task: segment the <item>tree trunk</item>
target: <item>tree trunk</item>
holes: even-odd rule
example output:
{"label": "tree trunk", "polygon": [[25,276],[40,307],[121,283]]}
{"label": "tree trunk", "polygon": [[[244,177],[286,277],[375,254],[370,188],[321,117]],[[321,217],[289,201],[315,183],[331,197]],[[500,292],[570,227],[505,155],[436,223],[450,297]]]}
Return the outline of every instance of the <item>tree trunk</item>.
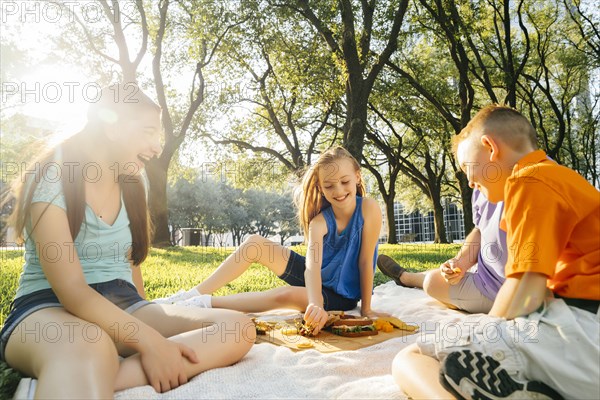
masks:
{"label": "tree trunk", "polygon": [[463,171],[458,171],[455,175],[459,183],[463,210],[463,218],[464,222],[465,236],[474,228],[472,208],[472,196],[473,190],[469,186],[468,181],[466,176]]}
{"label": "tree trunk", "polygon": [[233,230],[232,233],[233,244],[234,246],[238,246],[241,245],[241,232],[239,231]]}
{"label": "tree trunk", "polygon": [[170,245],[170,234],[168,224],[167,187],[167,173],[158,160],[153,160],[145,167],[149,182],[148,203],[154,228],[154,232],[151,244],[155,247],[166,247]]}
{"label": "tree trunk", "polygon": [[395,198],[395,191],[392,191],[389,196],[385,199],[386,207],[386,211],[388,222],[388,244],[398,244],[398,235],[395,222],[394,202]]}
{"label": "tree trunk", "polygon": [[441,202],[441,192],[439,188],[430,188],[431,197],[430,197],[433,204],[434,220],[434,224],[435,234],[434,243],[449,243],[447,237],[446,232],[446,228],[444,222],[444,209]]}
{"label": "tree trunk", "polygon": [[435,234],[434,243],[449,243],[447,239],[446,230],[444,222],[444,210],[440,200],[434,201],[434,220]]}
{"label": "tree trunk", "polygon": [[346,122],[344,128],[344,146],[360,164],[363,157],[363,150],[367,126],[368,95],[363,94],[365,84],[362,80],[356,80],[348,85],[352,86],[347,91]]}
{"label": "tree trunk", "polygon": [[204,239],[204,246],[207,247],[209,246],[211,235],[212,237],[212,232],[208,231],[209,232],[206,232]]}

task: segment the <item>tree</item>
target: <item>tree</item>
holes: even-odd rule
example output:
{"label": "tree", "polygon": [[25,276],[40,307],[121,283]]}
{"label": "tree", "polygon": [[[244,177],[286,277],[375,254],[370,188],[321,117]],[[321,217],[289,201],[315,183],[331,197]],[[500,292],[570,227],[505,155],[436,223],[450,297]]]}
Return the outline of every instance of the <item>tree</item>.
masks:
{"label": "tree", "polygon": [[[594,99],[590,91],[590,67],[593,63],[588,54],[571,45],[579,35],[581,27],[565,16],[561,3],[552,5],[548,4],[543,8],[529,7],[527,11],[532,32],[531,39],[533,50],[532,61],[524,73],[525,80],[520,83],[521,108],[528,115],[538,134],[541,147],[555,160],[568,165],[583,175],[594,184],[598,183],[597,163],[598,143],[598,104],[599,96],[597,92]],[[568,40],[556,40],[557,36]]]}
{"label": "tree", "polygon": [[249,212],[251,216],[254,232],[264,237],[268,237],[273,235],[276,227],[275,218],[277,211],[273,205],[274,201],[274,196],[270,193],[252,189],[246,191],[245,195],[247,199]]}
{"label": "tree", "polygon": [[178,229],[183,228],[196,228],[202,231],[203,245],[208,247],[213,234],[220,234],[227,231],[228,223],[227,207],[223,207],[223,194],[227,190],[224,184],[210,180],[205,180],[198,177],[192,183],[184,179],[179,179],[174,185],[170,186],[170,193],[171,203],[169,207],[170,215],[170,224],[173,232]]}
{"label": "tree", "polygon": [[[272,2],[276,6],[288,8],[303,16],[321,36],[324,42],[338,62],[341,74],[344,78],[346,115],[343,129],[344,137],[343,144],[357,160],[362,161],[363,149],[367,126],[368,103],[375,81],[389,59],[396,50],[398,37],[408,5],[408,0],[393,1],[387,2],[377,9],[376,1],[361,1],[359,6],[351,0],[340,0],[335,7],[325,4],[319,6],[306,0],[298,0],[284,3]],[[389,32],[385,30],[389,25]],[[381,21],[375,18],[382,17]]]}
{"label": "tree", "polygon": [[296,209],[293,204],[292,195],[288,192],[281,195],[275,195],[276,197],[274,200],[273,205],[276,210],[275,218],[276,232],[280,237],[280,244],[284,245],[285,241],[290,237],[299,234],[300,230]]}
{"label": "tree", "polygon": [[182,228],[200,228],[200,224],[198,216],[200,213],[200,205],[198,188],[194,182],[190,182],[185,179],[181,178],[169,186],[168,190],[169,196],[172,199],[169,205],[169,224],[172,228],[172,232]]}
{"label": "tree", "polygon": [[[338,94],[335,87],[335,76],[332,80],[332,65],[330,56],[319,47],[317,37],[284,19],[277,13],[273,13],[260,2],[246,2],[244,23],[234,29],[226,41],[227,55],[219,59],[219,70],[231,80],[240,82],[233,92],[225,92],[216,108],[220,129],[206,127],[204,136],[216,145],[232,146],[240,152],[248,152],[267,161],[275,161],[298,176],[311,161],[311,157],[323,147],[327,148],[336,140],[335,129],[331,132],[331,116],[339,107]],[[222,119],[224,115],[228,118],[228,126],[223,129]]]}
{"label": "tree", "polygon": [[[152,73],[151,84],[156,92],[159,104],[162,108],[162,116],[164,132],[164,147],[160,156],[147,164],[147,173],[150,185],[149,198],[149,207],[155,229],[153,244],[157,246],[168,245],[170,241],[169,235],[166,188],[168,168],[173,156],[188,134],[199,107],[205,99],[205,79],[203,71],[212,60],[221,42],[231,28],[237,24],[234,13],[216,2],[204,2],[202,9],[207,17],[199,21],[196,10],[197,2],[192,1],[158,0],[156,13],[152,12],[143,1],[122,2],[115,0],[97,0],[103,14],[103,24],[87,24],[81,10],[73,9],[64,4],[64,10],[73,16],[72,32],[80,37],[77,46],[71,44],[68,48],[80,47],[79,43],[86,43],[86,49],[96,55],[98,66],[106,63],[118,65],[121,80],[125,82],[137,82],[140,78],[139,67],[148,50],[148,44],[152,43]],[[188,87],[188,102],[180,103],[166,80],[173,72],[173,67],[188,63],[187,59],[192,59],[194,67],[190,75],[190,83]],[[140,40],[134,58],[130,58],[135,35],[125,30],[137,29]],[[181,43],[181,38],[195,36],[195,41]],[[111,55],[109,51],[111,45],[116,46],[117,55]],[[176,45],[169,44],[170,38],[179,38]],[[170,54],[165,54],[165,50],[169,50]]]}
{"label": "tree", "polygon": [[572,47],[586,54],[591,63],[592,68],[600,66],[600,28],[599,30],[600,22],[598,12],[593,13],[593,2],[588,2],[587,7],[583,5],[581,0],[563,0],[563,3],[570,19],[575,25],[578,35],[574,38],[568,38]]}
{"label": "tree", "polygon": [[231,232],[233,240],[233,245],[237,246],[241,245],[244,236],[255,231],[252,225],[253,219],[249,207],[248,200],[241,189],[225,186],[222,192],[223,193],[222,204],[226,205],[224,208],[224,212],[226,216],[227,226],[228,230]]}
{"label": "tree", "polygon": [[[397,232],[395,222],[395,208],[394,204],[396,200],[396,183],[401,170],[401,166],[400,153],[404,150],[402,136],[391,126],[391,133],[386,135],[380,130],[375,127],[370,127],[367,131],[367,139],[373,144],[374,148],[371,152],[369,146],[365,147],[364,156],[362,166],[369,170],[376,180],[379,192],[382,196],[386,209],[386,214],[388,222],[388,243],[393,244],[398,243]],[[371,103],[371,108],[377,114],[381,113]],[[390,123],[382,115],[381,120]]]}
{"label": "tree", "polygon": [[[433,204],[435,234],[434,243],[448,243],[444,221],[442,201],[443,185],[445,184],[448,141],[449,135],[442,124],[442,129],[437,129],[434,120],[427,124],[421,122],[427,119],[425,113],[421,113],[414,103],[408,104],[401,98],[396,100],[397,104],[406,108],[410,108],[412,118],[400,120],[401,128],[397,127],[377,109],[376,113],[384,123],[387,129],[392,134],[388,136],[394,139],[391,143],[382,132],[375,129],[370,130],[368,136],[371,141],[388,159],[395,163],[396,171],[392,170],[395,174],[390,180],[395,185],[388,190],[395,195],[395,187],[397,175],[401,172],[412,181]],[[395,236],[394,215],[394,197],[388,196],[386,203],[388,213],[389,229]],[[396,112],[395,116],[408,115],[407,110]],[[371,165],[369,167],[377,178],[377,173]],[[398,240],[389,233],[388,242],[393,239]],[[440,137],[446,137],[446,141],[437,139]]]}

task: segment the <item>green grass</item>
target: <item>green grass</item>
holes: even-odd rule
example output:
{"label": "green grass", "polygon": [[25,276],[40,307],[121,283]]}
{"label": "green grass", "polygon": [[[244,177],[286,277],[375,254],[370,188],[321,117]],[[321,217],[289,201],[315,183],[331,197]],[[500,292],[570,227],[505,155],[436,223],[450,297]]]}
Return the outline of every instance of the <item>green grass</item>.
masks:
{"label": "green grass", "polygon": [[[144,283],[148,299],[153,299],[173,293],[183,288],[190,288],[205,279],[235,249],[231,248],[175,247],[164,249],[152,249],[151,254],[143,265]],[[400,245],[380,245],[379,253],[391,256],[408,270],[415,272],[436,268],[444,261],[456,254],[460,245],[444,245],[402,244]],[[1,266],[0,275],[0,325],[3,325],[16,290],[23,262],[22,251],[0,251]],[[245,274],[216,292],[216,296],[251,291],[261,291],[285,285],[276,275],[263,266],[254,263]],[[11,369],[4,363],[0,363],[0,398],[10,398],[16,387],[20,375]],[[374,280],[375,286],[390,280],[377,269]],[[302,254],[306,253],[303,246],[292,248]]]}

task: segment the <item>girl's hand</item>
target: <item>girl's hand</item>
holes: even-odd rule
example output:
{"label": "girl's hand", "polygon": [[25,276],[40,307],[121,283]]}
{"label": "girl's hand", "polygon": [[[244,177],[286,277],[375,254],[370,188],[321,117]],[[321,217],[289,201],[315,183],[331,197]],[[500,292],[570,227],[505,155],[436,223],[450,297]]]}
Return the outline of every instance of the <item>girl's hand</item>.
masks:
{"label": "girl's hand", "polygon": [[165,392],[187,383],[187,377],[184,360],[185,359],[192,363],[198,363],[199,361],[195,352],[189,347],[181,343],[174,342],[160,337],[157,341],[151,341],[140,353],[142,366],[150,385],[158,392]]}
{"label": "girl's hand", "polygon": [[304,316],[305,324],[309,327],[313,327],[312,335],[317,335],[326,323],[328,319],[328,313],[321,307],[317,306],[313,304],[309,304],[306,309]]}
{"label": "girl's hand", "polygon": [[440,272],[443,278],[451,285],[455,285],[459,283],[463,278],[466,272],[466,270],[463,271],[460,267],[456,266],[456,259],[450,259],[442,264],[440,267]]}

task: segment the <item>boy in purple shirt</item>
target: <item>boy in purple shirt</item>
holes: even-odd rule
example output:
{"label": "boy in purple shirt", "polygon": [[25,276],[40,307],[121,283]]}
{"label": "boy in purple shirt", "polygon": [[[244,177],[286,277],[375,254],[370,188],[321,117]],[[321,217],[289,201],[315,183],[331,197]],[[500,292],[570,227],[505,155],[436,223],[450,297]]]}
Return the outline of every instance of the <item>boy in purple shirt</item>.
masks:
{"label": "boy in purple shirt", "polygon": [[[402,286],[423,288],[427,294],[452,308],[460,309],[472,313],[487,313],[491,308],[497,293],[504,280],[504,269],[507,256],[506,233],[499,228],[499,224],[502,213],[503,203],[490,203],[480,191],[474,190],[472,200],[473,218],[475,227],[466,238],[464,244],[455,257],[445,262],[437,269],[423,273],[412,273],[407,271],[388,256],[382,255],[378,257],[377,265],[384,274],[394,279],[397,284]],[[467,271],[475,264],[477,269],[473,272]]]}

